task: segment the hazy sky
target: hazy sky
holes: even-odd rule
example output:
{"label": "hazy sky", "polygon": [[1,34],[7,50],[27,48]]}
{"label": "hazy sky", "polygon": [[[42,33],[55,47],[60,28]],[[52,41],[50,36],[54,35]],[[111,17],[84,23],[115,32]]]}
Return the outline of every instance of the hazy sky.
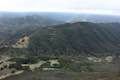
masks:
{"label": "hazy sky", "polygon": [[55,11],[60,12],[79,12],[94,13],[109,14],[118,14],[119,16],[120,12],[120,0],[0,0],[0,11],[18,11],[22,12],[21,11],[25,12],[26,10],[26,12],[29,11],[48,11],[57,12]]}

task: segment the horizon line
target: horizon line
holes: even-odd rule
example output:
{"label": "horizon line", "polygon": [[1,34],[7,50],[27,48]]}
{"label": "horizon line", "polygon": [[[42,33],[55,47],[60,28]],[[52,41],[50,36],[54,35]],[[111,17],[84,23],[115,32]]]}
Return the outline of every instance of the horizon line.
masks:
{"label": "horizon line", "polygon": [[5,12],[3,13],[8,13],[6,12],[11,13],[43,13],[41,12],[45,13],[44,12],[48,13],[46,12],[51,13],[68,13],[81,14],[79,13],[84,14],[90,14],[103,15],[109,15],[120,16],[120,13],[118,12],[107,10],[47,10],[41,11],[43,10],[39,11],[41,10],[35,10],[37,11],[33,10],[35,11],[30,10],[32,11],[28,10],[18,11],[20,10],[16,11],[12,10],[14,11],[10,10],[12,11],[7,10],[9,11],[5,10],[0,10],[0,13]]}

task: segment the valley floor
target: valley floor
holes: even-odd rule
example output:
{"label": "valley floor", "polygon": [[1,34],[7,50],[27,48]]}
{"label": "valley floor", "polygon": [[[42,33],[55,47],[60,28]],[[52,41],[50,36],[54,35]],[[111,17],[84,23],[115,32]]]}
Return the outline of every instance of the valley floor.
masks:
{"label": "valley floor", "polygon": [[105,72],[78,72],[64,71],[41,71],[37,70],[39,71],[29,72],[25,72],[21,74],[16,76],[12,76],[5,79],[3,80],[120,80],[120,73],[112,72],[113,73]]}
{"label": "valley floor", "polygon": [[19,58],[21,57],[16,58],[12,58],[4,56],[2,58],[1,56],[0,73],[0,80],[120,80],[120,66],[119,62],[116,61],[116,64],[114,61],[112,57],[113,56],[101,57],[103,58],[91,57],[61,57],[57,58],[43,57],[32,57],[26,58],[28,57],[24,58],[26,57]]}

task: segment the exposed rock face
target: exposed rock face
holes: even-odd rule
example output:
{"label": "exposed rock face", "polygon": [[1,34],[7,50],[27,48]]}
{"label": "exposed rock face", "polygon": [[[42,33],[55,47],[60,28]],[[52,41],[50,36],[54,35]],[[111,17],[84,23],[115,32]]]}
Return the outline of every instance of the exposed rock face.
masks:
{"label": "exposed rock face", "polygon": [[91,57],[86,58],[90,61],[95,62],[102,62],[102,59],[101,58]]}
{"label": "exposed rock face", "polygon": [[20,39],[18,40],[20,41],[16,41],[18,42],[14,45],[11,46],[14,48],[27,48],[29,43],[29,38],[30,37],[26,36],[24,37]]}
{"label": "exposed rock face", "polygon": [[54,66],[54,64],[59,65],[60,64],[58,60],[49,60],[50,64],[50,66]]}
{"label": "exposed rock face", "polygon": [[114,61],[113,60],[113,57],[111,56],[107,56],[105,59],[105,61],[110,62]]}
{"label": "exposed rock face", "polygon": [[109,63],[113,62],[113,57],[111,56],[107,56],[102,58],[92,57],[87,57],[88,60],[94,62],[104,62]]}

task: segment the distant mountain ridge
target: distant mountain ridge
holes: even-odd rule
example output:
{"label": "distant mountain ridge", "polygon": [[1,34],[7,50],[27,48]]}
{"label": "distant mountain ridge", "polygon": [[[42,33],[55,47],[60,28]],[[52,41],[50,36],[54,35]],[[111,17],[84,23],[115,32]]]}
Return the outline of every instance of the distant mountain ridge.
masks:
{"label": "distant mountain ridge", "polygon": [[5,39],[9,37],[5,35],[10,35],[8,36],[18,33],[20,31],[26,31],[24,29],[29,32],[28,30],[33,30],[37,28],[42,27],[53,25],[61,24],[64,22],[57,20],[53,19],[46,16],[31,15],[20,15],[20,16],[16,14],[17,15],[12,15],[11,13],[12,16],[10,16],[9,17],[10,14],[5,14],[8,15],[8,16],[4,16],[0,16],[0,33],[4,34],[2,35],[0,35],[0,39],[4,38],[2,39]]}
{"label": "distant mountain ridge", "polygon": [[112,23],[110,22],[120,22],[120,16],[118,15],[111,15],[97,14],[83,13],[77,13],[63,12],[0,12],[0,18],[3,17],[15,17],[13,18],[17,17],[15,18],[19,17],[32,16],[38,15],[36,16],[41,16],[45,18],[49,18],[48,19],[50,18],[57,21],[68,22],[73,22],[71,21],[78,22],[84,21],[87,22],[104,22],[104,23],[108,22]]}
{"label": "distant mountain ridge", "polygon": [[84,14],[80,15],[82,16],[78,15],[75,17],[71,18],[68,22],[70,23],[73,22],[71,23],[78,22],[87,22],[100,23],[114,23],[118,22],[119,24],[120,20],[120,16],[110,15],[104,15],[90,14]]}

